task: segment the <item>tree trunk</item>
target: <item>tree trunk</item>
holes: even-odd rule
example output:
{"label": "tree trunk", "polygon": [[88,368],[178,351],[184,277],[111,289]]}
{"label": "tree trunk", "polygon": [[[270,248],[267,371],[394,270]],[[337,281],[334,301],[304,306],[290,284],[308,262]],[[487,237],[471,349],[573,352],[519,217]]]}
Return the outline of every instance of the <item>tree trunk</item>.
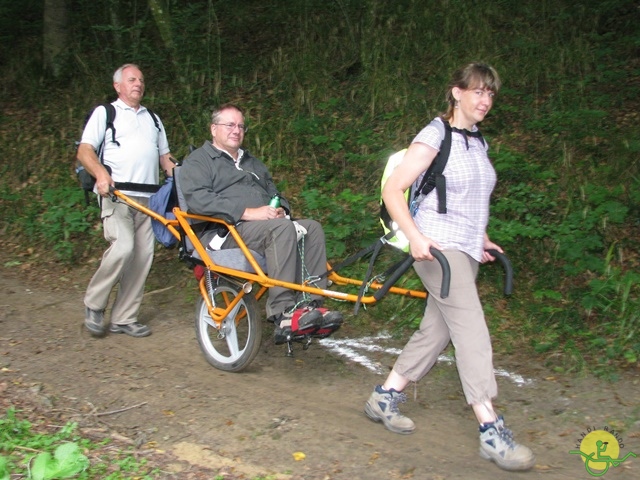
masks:
{"label": "tree trunk", "polygon": [[156,24],[164,44],[165,48],[169,50],[173,54],[174,52],[174,46],[171,25],[171,16],[165,1],[161,0],[148,0],[148,3],[154,18]]}
{"label": "tree trunk", "polygon": [[65,59],[66,48],[68,44],[68,23],[67,0],[44,0],[43,37],[43,63],[44,69],[52,74],[56,79],[61,76]]}

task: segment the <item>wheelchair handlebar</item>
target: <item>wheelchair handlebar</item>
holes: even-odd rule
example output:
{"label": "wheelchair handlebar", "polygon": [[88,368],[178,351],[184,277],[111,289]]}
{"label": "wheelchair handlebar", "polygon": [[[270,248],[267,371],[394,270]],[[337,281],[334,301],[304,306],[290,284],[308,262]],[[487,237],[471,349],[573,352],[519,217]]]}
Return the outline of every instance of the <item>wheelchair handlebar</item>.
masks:
{"label": "wheelchair handlebar", "polygon": [[448,297],[449,293],[451,274],[450,266],[445,256],[441,251],[431,247],[430,252],[436,259],[440,264],[442,269],[443,275],[441,286],[441,290],[440,297],[444,299]]}
{"label": "wheelchair handlebar", "polygon": [[[410,254],[391,275],[387,279],[379,290],[375,292],[374,297],[378,302],[389,290],[393,285],[411,266],[414,262],[414,259]],[[438,250],[432,247],[431,247],[430,252],[439,263],[443,272],[440,297],[443,298],[447,298],[449,291],[451,274],[449,264],[445,256]]]}
{"label": "wheelchair handlebar", "polygon": [[504,295],[511,295],[513,291],[513,271],[512,266],[507,256],[495,249],[487,249],[486,251],[491,255],[495,257],[502,265],[505,271],[505,276]]}

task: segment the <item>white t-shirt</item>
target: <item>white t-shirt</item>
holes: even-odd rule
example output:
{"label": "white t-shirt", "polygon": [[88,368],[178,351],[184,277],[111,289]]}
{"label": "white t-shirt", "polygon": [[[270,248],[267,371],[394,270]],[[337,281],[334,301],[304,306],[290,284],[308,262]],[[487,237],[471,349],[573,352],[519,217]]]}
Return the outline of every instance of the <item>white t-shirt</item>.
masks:
{"label": "white t-shirt", "polygon": [[[120,145],[112,142],[112,129],[107,130],[105,140],[106,120],[106,110],[102,105],[96,108],[87,123],[83,132],[81,143],[90,144],[97,152],[104,141],[103,163],[112,168],[112,177],[115,182],[128,182],[144,184],[159,184],[159,158],[170,151],[164,127],[158,117],[160,132],[156,127],[152,117],[144,106],[140,106],[137,111],[119,99],[112,103],[116,110],[114,125],[116,132],[116,140]],[[127,195],[150,197],[152,193],[123,191]]]}

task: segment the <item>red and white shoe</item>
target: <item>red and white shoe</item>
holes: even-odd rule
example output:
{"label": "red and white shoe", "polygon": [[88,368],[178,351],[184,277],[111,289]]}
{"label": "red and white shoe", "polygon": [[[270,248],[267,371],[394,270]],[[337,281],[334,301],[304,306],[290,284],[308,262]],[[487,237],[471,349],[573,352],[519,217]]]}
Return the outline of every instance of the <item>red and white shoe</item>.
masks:
{"label": "red and white shoe", "polygon": [[328,336],[338,330],[341,326],[343,322],[343,317],[341,313],[336,311],[332,311],[327,309],[323,307],[317,307],[313,310],[320,312],[322,315],[322,321],[320,326],[316,332],[314,332],[314,336],[324,338]]}
{"label": "red and white shoe", "polygon": [[291,312],[282,312],[275,320],[276,328],[274,334],[275,344],[282,344],[302,336],[314,334],[321,327],[323,319],[322,312],[306,307],[296,309]]}

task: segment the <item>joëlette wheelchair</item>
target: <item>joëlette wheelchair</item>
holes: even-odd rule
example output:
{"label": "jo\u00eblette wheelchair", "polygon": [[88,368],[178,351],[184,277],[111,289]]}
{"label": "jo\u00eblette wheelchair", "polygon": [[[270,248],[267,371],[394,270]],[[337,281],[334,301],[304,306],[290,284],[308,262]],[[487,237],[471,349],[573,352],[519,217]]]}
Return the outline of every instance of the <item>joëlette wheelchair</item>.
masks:
{"label": "jo\u00eblette wheelchair", "polygon": [[[267,276],[265,257],[246,246],[235,227],[221,219],[189,213],[180,188],[179,176],[181,166],[174,167],[174,194],[178,205],[171,210],[175,219],[157,213],[133,200],[117,190],[112,190],[113,197],[146,214],[169,230],[178,240],[178,258],[192,268],[199,283],[200,297],[197,301],[195,324],[196,336],[200,347],[207,361],[218,369],[231,372],[238,372],[246,368],[258,353],[262,339],[262,324],[258,302],[270,287],[278,286],[307,294],[355,303],[355,314],[361,304],[367,305],[375,303],[388,293],[426,300],[427,292],[393,286],[414,262],[409,254],[382,274],[372,277],[373,264],[378,251],[386,242],[385,237],[380,238],[375,244],[343,261],[334,268],[328,263],[326,274],[329,286],[346,286],[359,287],[359,294],[352,294],[330,289],[321,289],[314,286],[311,279],[299,283],[291,283]],[[200,222],[212,222],[226,227],[240,248],[211,250],[201,243],[193,227]],[[362,280],[340,276],[337,271],[372,252],[367,276]],[[448,262],[439,250],[432,249],[432,253],[443,269],[441,296],[445,299],[449,290],[450,272]],[[505,295],[512,292],[512,270],[507,257],[492,249],[492,254],[500,261],[505,269]],[[287,342],[287,355],[293,355],[292,342],[300,342],[306,350],[314,338],[322,338],[327,334],[315,335],[292,335]],[[374,294],[366,295],[370,290]]]}

